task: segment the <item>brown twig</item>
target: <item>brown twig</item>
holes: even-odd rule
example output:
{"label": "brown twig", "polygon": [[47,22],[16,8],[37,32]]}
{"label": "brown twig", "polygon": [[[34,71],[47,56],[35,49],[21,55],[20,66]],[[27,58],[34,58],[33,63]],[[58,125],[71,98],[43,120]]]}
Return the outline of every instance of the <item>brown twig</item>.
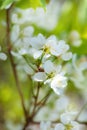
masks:
{"label": "brown twig", "polygon": [[34,102],[34,106],[31,116],[32,120],[35,114],[35,111],[37,107],[37,103],[39,94],[40,88],[41,87],[39,83],[38,82],[37,91],[37,92],[35,96],[34,97],[35,101]]}
{"label": "brown twig", "polygon": [[21,88],[19,82],[17,73],[15,64],[13,58],[12,54],[11,53],[12,45],[11,47],[10,36],[10,14],[11,6],[10,8],[6,10],[6,15],[7,29],[6,28],[7,36],[7,48],[10,60],[13,72],[16,84],[17,89],[21,100],[22,107],[24,112],[25,118],[27,121],[27,111],[25,107],[23,94],[22,93]]}
{"label": "brown twig", "polygon": [[37,107],[36,111],[35,111],[33,116],[37,116],[36,115],[40,109],[42,109],[43,106],[47,104],[46,103],[50,95],[50,91],[49,91],[46,96],[42,99],[41,100],[38,104],[37,102]]}

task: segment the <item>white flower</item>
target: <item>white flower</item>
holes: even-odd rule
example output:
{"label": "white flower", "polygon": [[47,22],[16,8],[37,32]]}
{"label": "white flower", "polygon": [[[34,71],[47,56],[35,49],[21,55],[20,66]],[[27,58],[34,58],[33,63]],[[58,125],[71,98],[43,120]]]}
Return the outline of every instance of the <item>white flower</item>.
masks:
{"label": "white flower", "polygon": [[63,124],[61,123],[60,123],[56,125],[54,130],[65,130],[65,128]]}
{"label": "white flower", "polygon": [[[1,51],[0,53],[0,60],[6,60],[7,58],[6,54],[2,52]],[[0,46],[0,52],[1,50],[1,48]]]}
{"label": "white flower", "polygon": [[61,121],[63,124],[67,124],[74,120],[75,116],[76,116],[77,112],[66,112],[62,114],[61,117]]}
{"label": "white flower", "polygon": [[69,49],[69,45],[64,42],[66,41],[60,40],[58,43],[57,52],[58,54],[56,55],[61,56],[62,59],[66,61],[71,59],[72,57],[72,53],[71,52],[67,52]]}
{"label": "white flower", "polygon": [[70,52],[68,52],[64,54],[63,53],[62,58],[65,62],[66,61],[70,60],[72,57],[72,53]]}
{"label": "white flower", "polygon": [[43,8],[39,7],[35,9],[37,10],[32,9],[34,8],[25,9],[21,9],[17,8],[13,10],[12,17],[11,16],[12,23],[18,24],[22,25],[23,24],[29,23],[27,24],[33,24],[37,26],[37,27],[44,28],[44,29],[50,31],[48,30],[53,30],[56,26],[58,22],[59,12],[60,14],[61,5],[58,1],[54,0],[52,0],[48,3],[50,4],[47,4],[46,8],[46,12]]}
{"label": "white flower", "polygon": [[44,45],[46,41],[45,37],[41,34],[38,34],[38,36],[30,38],[30,41],[29,42],[32,47],[39,50],[43,48],[43,44]]}
{"label": "white flower", "polygon": [[64,95],[62,96],[57,100],[55,104],[56,108],[56,111],[59,113],[66,111],[69,105],[69,98]]}
{"label": "white flower", "polygon": [[53,89],[55,93],[59,95],[60,94],[62,94],[63,90],[67,85],[67,78],[65,77],[63,72],[61,72],[61,67],[62,69],[61,65],[57,65],[52,62],[53,61],[47,60],[46,62],[42,64],[40,72],[37,72],[33,77],[34,80],[40,82],[44,81],[44,84],[48,83],[48,85],[49,83],[52,89]]}
{"label": "white flower", "polygon": [[63,90],[67,85],[67,78],[61,74],[57,74],[52,80],[51,85],[52,90],[53,89],[55,93],[59,95],[60,94],[64,91]]}
{"label": "white flower", "polygon": [[70,76],[70,80],[73,81],[74,85],[75,83],[75,86],[81,89],[85,89],[87,85],[86,74],[85,76],[84,71],[87,71],[87,61],[86,57],[82,57],[77,60],[77,57],[75,53],[72,58],[72,65],[71,63],[66,65],[66,70],[69,74]]}
{"label": "white flower", "polygon": [[45,37],[41,34],[38,35],[38,36],[30,38],[29,43],[29,44],[33,47],[29,49],[32,51],[33,49],[33,53],[32,54],[35,59],[37,59],[42,55],[43,51],[43,45],[44,45],[46,41]]}
{"label": "white flower", "polygon": [[43,67],[45,72],[48,74],[52,74],[52,73],[56,75],[56,74],[60,72],[62,67],[61,65],[57,65],[52,62],[51,60],[47,60],[47,62],[46,60],[44,64],[43,62]]}
{"label": "white flower", "polygon": [[53,35],[49,37],[46,42],[44,46],[43,47],[43,48],[45,52],[46,53],[50,53],[55,56],[59,55],[57,53],[57,48],[58,50],[57,45],[57,40],[55,36]]}
{"label": "white flower", "polygon": [[47,55],[50,54],[57,56],[57,41],[56,37],[52,35],[53,36],[51,36],[47,39],[41,34],[40,34],[36,37],[32,37],[29,42],[32,47],[32,48],[36,49],[33,55],[35,56],[33,57],[37,57],[37,54],[39,54],[39,58],[43,52],[45,54]]}
{"label": "white flower", "polygon": [[41,122],[40,125],[40,130],[52,130],[51,127],[51,122],[49,121],[47,122]]}
{"label": "white flower", "polygon": [[45,72],[37,72],[33,77],[34,80],[40,82],[42,82],[46,80],[46,76]]}
{"label": "white flower", "polygon": [[[41,70],[39,71],[43,70],[43,72],[38,72],[34,75],[33,79],[37,81],[45,81],[46,84],[47,81],[48,80],[54,77],[54,75],[56,75],[59,71],[60,73],[61,67],[60,65],[57,66],[53,64],[50,60],[47,60],[43,65],[42,63]],[[50,67],[49,68],[49,66],[50,66]]]}
{"label": "white flower", "polygon": [[64,129],[69,130],[79,130],[79,125],[75,120],[74,122],[74,118],[76,114],[75,112],[66,112],[68,113],[64,113],[62,114],[60,120],[61,118],[61,123],[59,123],[55,126],[55,130],[66,130]]}
{"label": "white flower", "polygon": [[70,35],[69,38],[71,43],[72,41],[72,45],[76,47],[78,47],[82,44],[82,40],[80,39],[80,35],[78,31],[74,30],[71,32],[70,31]]}
{"label": "white flower", "polygon": [[32,35],[33,35],[34,29],[32,26],[27,26],[22,29],[21,28],[19,25],[14,25],[11,32],[11,40],[14,46],[16,46],[18,48],[23,48],[21,47],[28,48],[29,46],[29,40]]}

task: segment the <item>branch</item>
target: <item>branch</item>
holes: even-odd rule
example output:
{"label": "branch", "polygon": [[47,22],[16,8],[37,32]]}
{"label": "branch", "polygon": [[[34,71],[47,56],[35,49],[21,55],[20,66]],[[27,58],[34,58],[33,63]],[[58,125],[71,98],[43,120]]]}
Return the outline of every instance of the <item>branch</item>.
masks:
{"label": "branch", "polygon": [[87,105],[87,102],[86,102],[81,109],[77,115],[75,119],[78,120],[79,117],[82,112]]}
{"label": "branch", "polygon": [[33,120],[34,114],[35,116],[35,112],[37,105],[38,98],[39,94],[40,88],[41,87],[39,83],[38,82],[37,91],[37,92],[35,96],[34,97],[35,101],[34,102],[34,106],[31,117]]}
{"label": "branch", "polygon": [[23,110],[25,117],[26,121],[27,119],[27,111],[25,107],[23,94],[22,93],[21,88],[19,82],[17,73],[15,64],[13,58],[12,54],[11,53],[12,45],[11,47],[10,36],[10,14],[11,6],[10,8],[6,10],[6,15],[7,29],[6,28],[7,36],[7,48],[10,60],[13,72],[15,81],[16,82],[16,86],[20,97]]}
{"label": "branch", "polygon": [[34,116],[36,116],[36,115],[41,108],[42,110],[42,108],[46,103],[51,93],[50,90],[45,97],[38,103],[37,102],[37,106],[39,106],[35,112],[34,111]]}

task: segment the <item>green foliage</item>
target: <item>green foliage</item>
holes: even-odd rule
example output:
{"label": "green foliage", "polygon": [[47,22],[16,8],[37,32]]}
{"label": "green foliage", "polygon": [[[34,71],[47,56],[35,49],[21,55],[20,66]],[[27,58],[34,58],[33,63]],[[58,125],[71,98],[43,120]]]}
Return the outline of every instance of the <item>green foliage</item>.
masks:
{"label": "green foliage", "polygon": [[46,0],[40,0],[43,7],[46,7]]}
{"label": "green foliage", "polygon": [[16,0],[6,0],[2,1],[2,0],[1,1],[0,5],[1,9],[5,9],[15,1]]}
{"label": "green foliage", "polygon": [[45,7],[46,5],[46,1],[44,0],[26,0],[26,3],[24,0],[20,0],[19,3],[18,1],[16,5],[21,8],[24,9],[31,7],[35,9],[35,8],[40,7]]}

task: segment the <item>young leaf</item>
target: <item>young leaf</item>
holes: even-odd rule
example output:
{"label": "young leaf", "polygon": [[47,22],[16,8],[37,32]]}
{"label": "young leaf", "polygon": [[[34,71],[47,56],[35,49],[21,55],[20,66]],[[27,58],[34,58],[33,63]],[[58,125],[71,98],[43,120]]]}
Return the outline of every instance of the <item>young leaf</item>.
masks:
{"label": "young leaf", "polygon": [[2,2],[1,9],[5,9],[9,8],[11,4],[15,1],[17,0],[5,0]]}
{"label": "young leaf", "polygon": [[20,0],[16,5],[21,8],[25,9],[30,7],[31,8],[37,9],[35,8],[39,7],[43,7],[41,6],[45,7],[46,5],[46,1],[44,0],[29,0],[23,1],[25,0]]}

